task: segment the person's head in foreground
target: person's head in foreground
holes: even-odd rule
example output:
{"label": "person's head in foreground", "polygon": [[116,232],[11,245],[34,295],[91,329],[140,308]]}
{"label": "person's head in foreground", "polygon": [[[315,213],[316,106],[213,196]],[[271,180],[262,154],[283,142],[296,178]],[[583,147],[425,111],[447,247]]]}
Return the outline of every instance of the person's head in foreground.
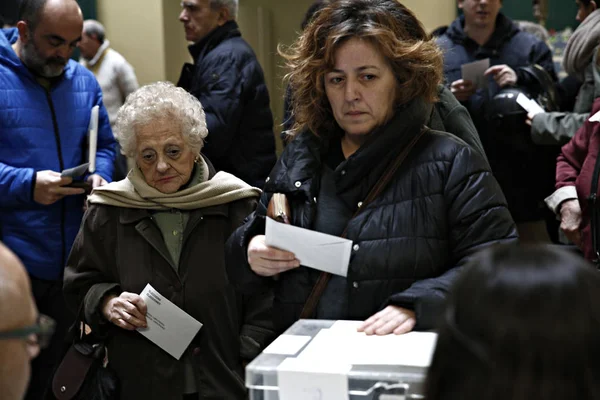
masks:
{"label": "person's head in foreground", "polygon": [[428,374],[426,399],[431,400],[509,399],[514,400],[600,399],[600,340],[600,272],[582,258],[566,250],[555,247],[496,246],[478,254],[456,282],[449,297],[446,311],[440,327],[437,347]]}
{"label": "person's head in foreground", "polygon": [[[190,182],[195,164],[200,161],[200,152],[207,134],[205,114],[199,101],[193,96],[184,90],[166,82],[159,82],[142,87],[128,97],[118,114],[116,128],[123,153],[135,160],[137,169],[141,172],[144,181],[151,187],[165,194],[175,193]],[[134,175],[138,172],[134,170]]]}
{"label": "person's head in foreground", "polygon": [[295,135],[307,127],[318,136],[325,136],[338,127],[357,143],[362,143],[374,129],[387,123],[393,116],[397,109],[417,98],[430,102],[435,102],[442,76],[442,57],[440,51],[412,12],[395,0],[339,0],[328,5],[315,15],[298,40],[289,50],[280,52],[286,59],[290,71],[288,78],[292,89],[294,113],[296,122],[292,130]]}
{"label": "person's head in foreground", "polygon": [[51,334],[52,321],[38,316],[28,277],[24,267],[17,257],[5,246],[0,241],[0,397],[4,400],[21,400],[26,391],[30,376],[30,361],[35,358],[46,341],[42,340],[45,333]]}

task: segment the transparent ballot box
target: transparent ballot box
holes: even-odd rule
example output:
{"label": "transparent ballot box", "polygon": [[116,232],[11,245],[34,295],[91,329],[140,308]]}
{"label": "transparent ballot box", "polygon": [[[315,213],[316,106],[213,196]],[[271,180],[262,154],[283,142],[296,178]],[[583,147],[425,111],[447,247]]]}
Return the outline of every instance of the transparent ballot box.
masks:
{"label": "transparent ballot box", "polygon": [[299,320],[279,337],[246,367],[246,385],[249,390],[250,400],[395,400],[424,399],[424,383],[427,369],[430,364],[437,338],[434,332],[413,332],[403,335],[369,336],[355,331],[361,321]]}

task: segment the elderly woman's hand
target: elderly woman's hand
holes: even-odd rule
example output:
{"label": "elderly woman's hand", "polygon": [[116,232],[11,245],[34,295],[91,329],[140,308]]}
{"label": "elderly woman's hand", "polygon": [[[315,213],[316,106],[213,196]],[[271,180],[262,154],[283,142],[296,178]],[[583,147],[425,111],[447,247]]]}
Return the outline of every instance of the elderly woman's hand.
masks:
{"label": "elderly woman's hand", "polygon": [[579,247],[581,246],[581,236],[580,229],[582,221],[582,211],[578,199],[573,199],[562,202],[560,209],[560,215],[561,221],[560,228],[565,234],[570,241]]}
{"label": "elderly woman's hand", "polygon": [[396,306],[391,305],[372,316],[363,323],[358,329],[359,332],[364,332],[368,335],[386,335],[392,333],[397,335],[409,332],[413,329],[416,323],[415,313],[413,311]]}
{"label": "elderly woman's hand", "polygon": [[147,307],[142,297],[135,293],[123,292],[119,297],[112,295],[107,297],[104,301],[102,307],[102,313],[105,318],[117,326],[127,330],[134,330],[138,328],[143,328],[147,327],[146,317]]}
{"label": "elderly woman's hand", "polygon": [[252,270],[257,274],[263,276],[273,276],[283,272],[300,266],[300,262],[295,257],[293,253],[275,248],[266,245],[264,235],[257,235],[250,240],[247,253],[248,257],[248,262]]}

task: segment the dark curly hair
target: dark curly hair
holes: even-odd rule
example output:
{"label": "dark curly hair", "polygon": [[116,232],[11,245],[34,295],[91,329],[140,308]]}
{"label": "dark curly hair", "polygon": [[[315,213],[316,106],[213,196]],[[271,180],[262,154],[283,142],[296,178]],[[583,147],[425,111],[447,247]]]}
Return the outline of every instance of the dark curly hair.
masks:
{"label": "dark curly hair", "polygon": [[443,72],[443,61],[441,51],[413,13],[396,0],[333,0],[318,12],[294,44],[286,50],[279,48],[279,52],[286,60],[286,64],[290,72],[285,76],[291,86],[293,111],[295,123],[291,131],[296,134],[307,128],[317,135],[332,131],[336,125],[324,87],[324,75],[334,67],[336,49],[348,39],[357,37],[372,43],[390,63],[398,84],[396,100],[397,105],[405,104],[416,98],[420,97],[430,102],[437,101],[438,85],[442,82]]}

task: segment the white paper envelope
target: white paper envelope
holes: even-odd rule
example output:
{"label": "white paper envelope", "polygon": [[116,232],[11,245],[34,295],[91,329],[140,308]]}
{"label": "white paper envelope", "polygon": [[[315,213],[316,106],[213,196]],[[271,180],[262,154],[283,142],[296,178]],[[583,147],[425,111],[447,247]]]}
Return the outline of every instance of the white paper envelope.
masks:
{"label": "white paper envelope", "polygon": [[265,237],[266,236],[266,245],[293,252],[302,265],[319,270],[346,277],[352,248],[352,241],[341,237],[330,235],[277,222],[267,217]]}
{"label": "white paper envelope", "polygon": [[599,111],[589,118],[589,121],[592,122],[600,122],[600,111]]}
{"label": "white paper envelope", "polygon": [[146,303],[147,307],[147,313],[146,318],[148,327],[143,329],[139,327],[139,332],[178,360],[189,345],[202,326],[203,325],[163,296],[148,283],[140,295]]}
{"label": "white paper envelope", "polygon": [[489,58],[484,59],[473,62],[464,64],[461,65],[461,69],[462,79],[471,81],[477,89],[487,88],[487,78],[484,74],[486,70],[490,67],[490,62]]}
{"label": "white paper envelope", "polygon": [[533,113],[534,115],[540,113],[544,113],[545,111],[535,100],[531,99],[530,99],[521,93],[520,92],[516,99],[517,103],[522,107],[529,113]]}

